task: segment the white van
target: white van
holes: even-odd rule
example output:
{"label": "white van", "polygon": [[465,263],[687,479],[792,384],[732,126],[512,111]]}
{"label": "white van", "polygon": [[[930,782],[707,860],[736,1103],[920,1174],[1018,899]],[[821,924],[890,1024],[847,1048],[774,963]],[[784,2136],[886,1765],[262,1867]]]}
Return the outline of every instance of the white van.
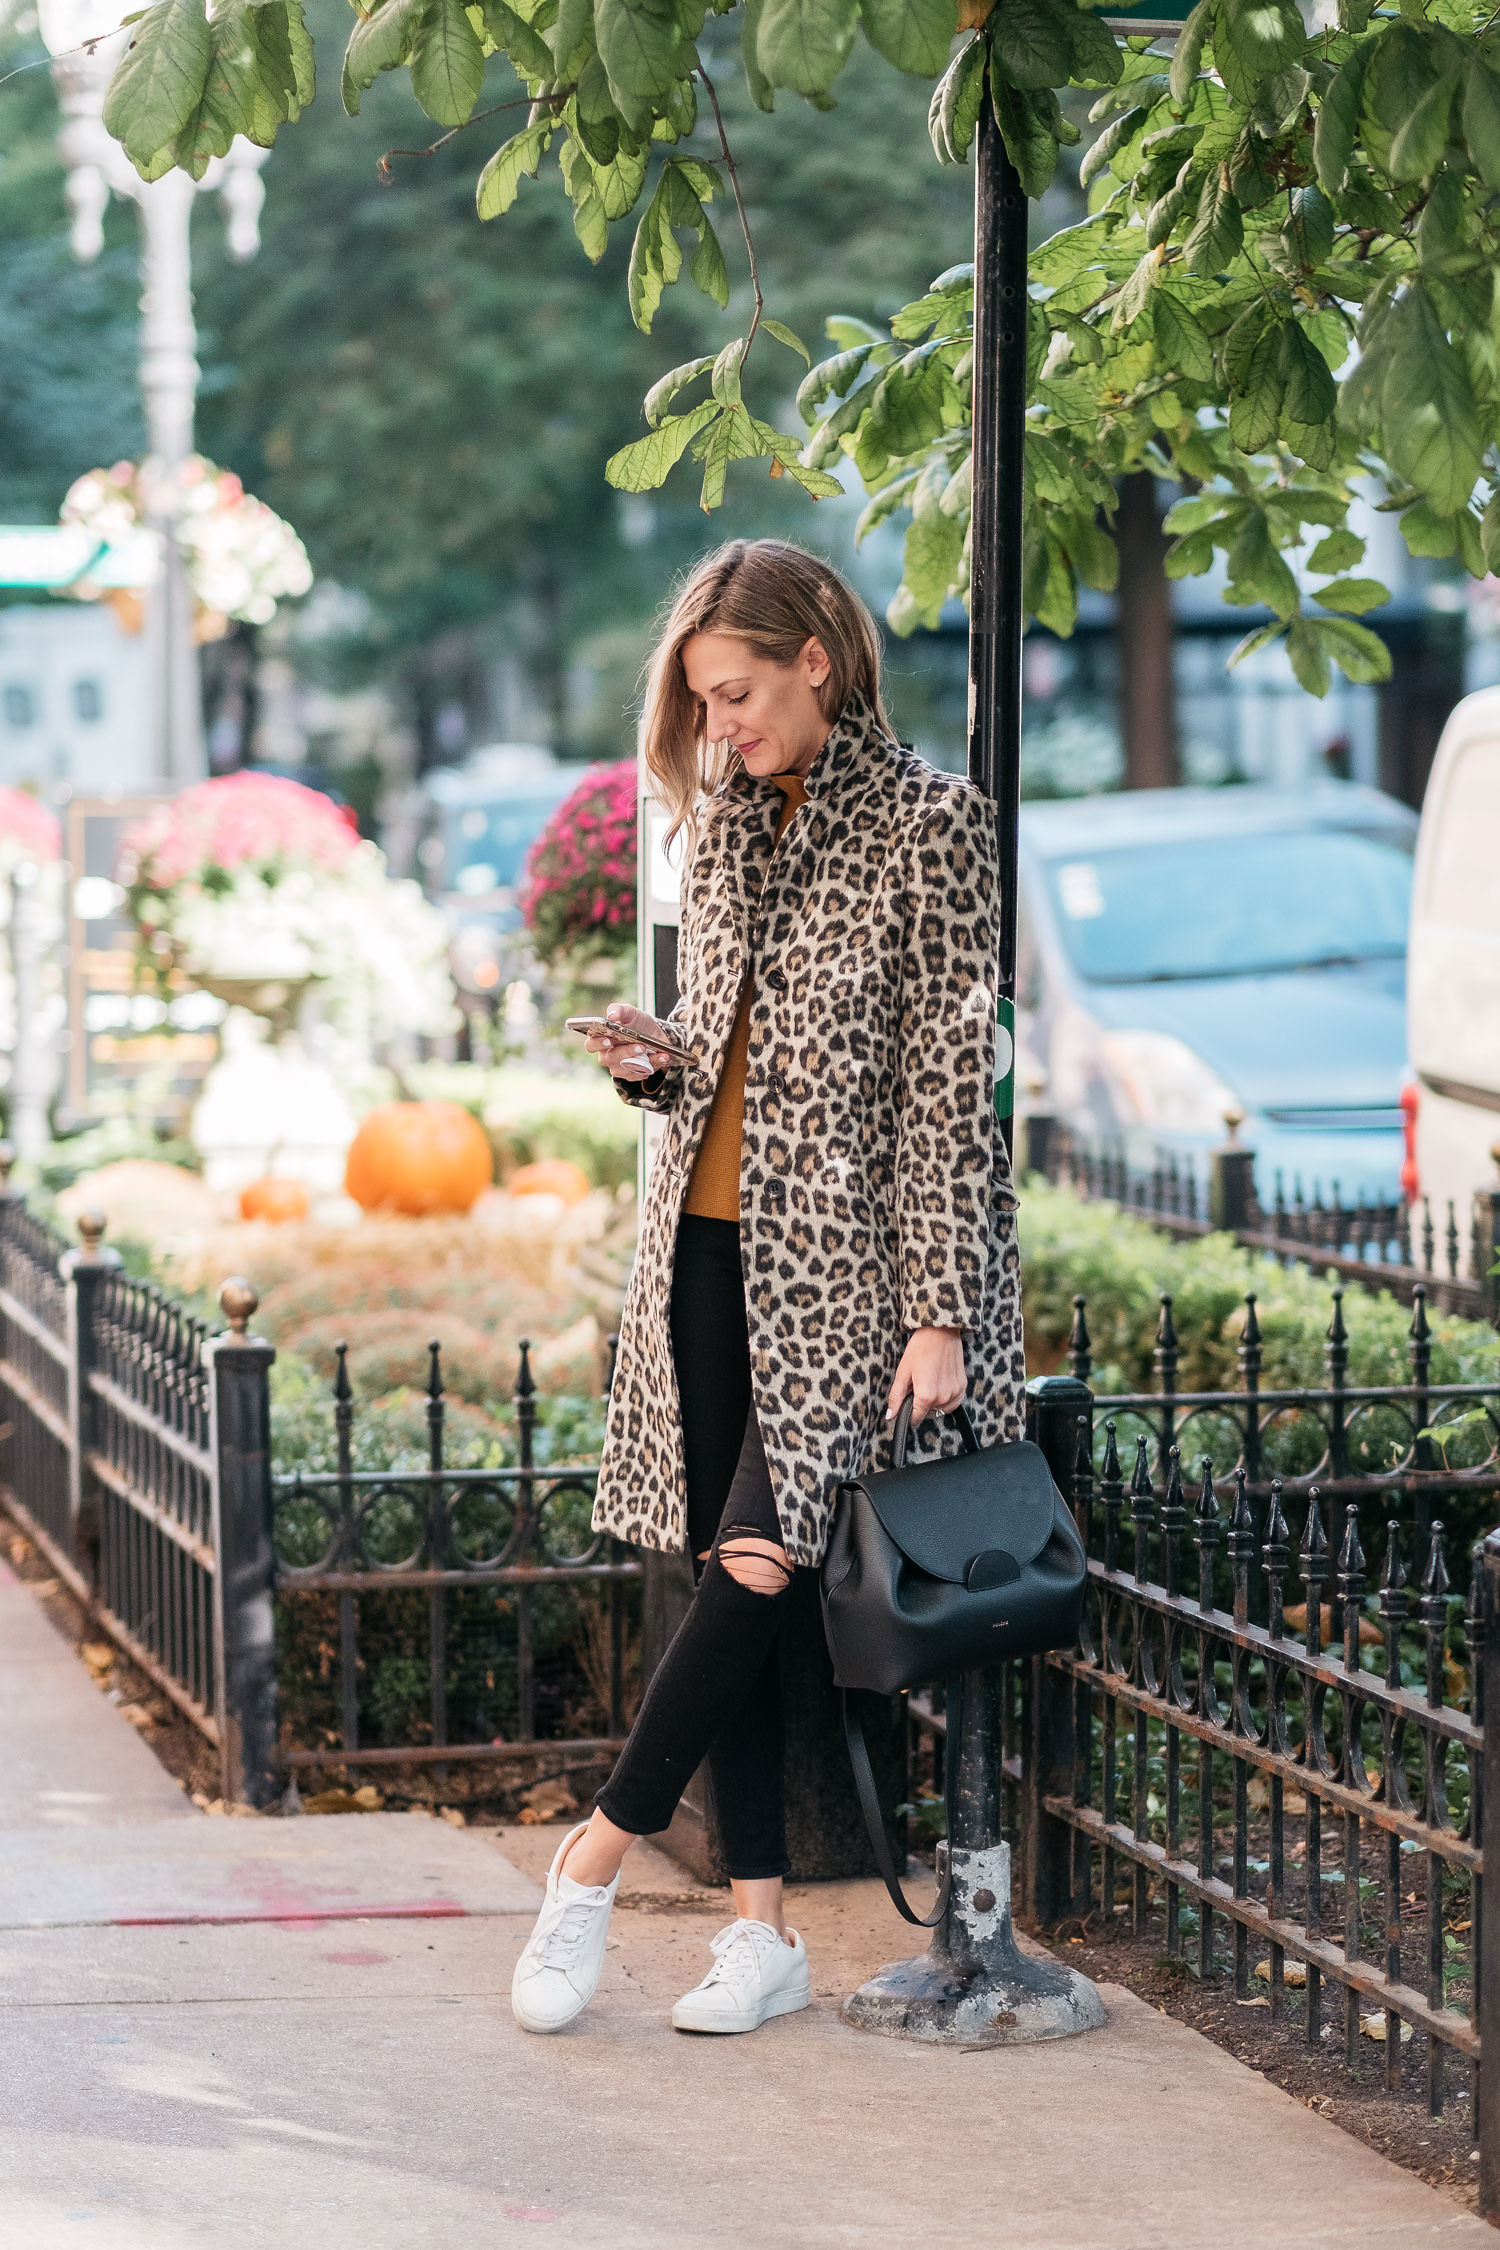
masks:
{"label": "white van", "polygon": [[1498,1185],[1495,1150],[1500,1143],[1500,688],[1493,687],[1466,697],[1450,715],[1439,745],[1425,795],[1417,848],[1408,965],[1409,1054],[1413,1076],[1404,1098],[1410,1132],[1405,1183],[1408,1195],[1429,1198],[1434,1221],[1441,1225],[1450,1199],[1462,1234],[1466,1236],[1474,1193]]}

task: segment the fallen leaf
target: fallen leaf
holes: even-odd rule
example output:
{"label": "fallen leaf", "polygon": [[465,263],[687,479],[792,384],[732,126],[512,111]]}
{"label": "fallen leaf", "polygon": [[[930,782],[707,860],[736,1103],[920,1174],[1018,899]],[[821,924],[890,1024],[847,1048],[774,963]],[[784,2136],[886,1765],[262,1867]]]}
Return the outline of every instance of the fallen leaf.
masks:
{"label": "fallen leaf", "polygon": [[578,1809],[577,1799],[565,1779],[553,1778],[535,1784],[521,1794],[522,1821],[529,1812],[534,1823],[561,1817]]}
{"label": "fallen leaf", "polygon": [[[1320,1613],[1320,1644],[1324,1651],[1343,1644],[1344,1633],[1342,1614],[1333,1604],[1323,1604]],[[1373,1620],[1362,1616],[1359,1622],[1358,1638],[1360,1647],[1384,1646],[1384,1633]],[[1306,1602],[1284,1609],[1283,1616],[1286,1627],[1299,1635],[1305,1635],[1308,1611]]]}
{"label": "fallen leaf", "polygon": [[86,1666],[95,1674],[103,1673],[112,1667],[116,1659],[116,1651],[110,1644],[86,1643],[80,1647],[79,1653]]}
{"label": "fallen leaf", "polygon": [[[1268,1810],[1271,1802],[1271,1781],[1265,1775],[1254,1775],[1247,1784],[1247,1804],[1252,1811]],[[1283,1784],[1283,1814],[1295,1816],[1306,1812],[1306,1798],[1295,1786]]]}
{"label": "fallen leaf", "polygon": [[383,1797],[373,1785],[364,1785],[353,1791],[345,1787],[336,1787],[302,1797],[302,1809],[305,1814],[330,1815],[376,1812],[383,1808]]}
{"label": "fallen leaf", "polygon": [[140,1704],[131,1702],[120,1706],[121,1715],[140,1731],[148,1729],[157,1724],[154,1715]]}
{"label": "fallen leaf", "polygon": [[[1283,1961],[1282,1981],[1285,1988],[1298,1989],[1305,1987],[1307,1979],[1306,1964],[1300,1960],[1288,1958]],[[1256,1964],[1253,1974],[1257,1979],[1269,1982],[1271,1975],[1271,1964],[1268,1958]]]}
{"label": "fallen leaf", "polygon": [[449,1806],[438,1807],[438,1817],[451,1826],[458,1828],[466,1828],[467,1824],[466,1816],[460,1808]]}
{"label": "fallen leaf", "polygon": [[1268,1996],[1255,1996],[1249,1998],[1237,1999],[1235,2005],[1244,2008],[1269,2008],[1270,2000]]}
{"label": "fallen leaf", "polygon": [[[1361,2014],[1358,2027],[1363,2035],[1379,2043],[1385,2043],[1388,2035],[1388,2018],[1384,2012]],[[1403,2045],[1412,2038],[1412,2026],[1404,2021],[1400,2021],[1400,2040]]]}

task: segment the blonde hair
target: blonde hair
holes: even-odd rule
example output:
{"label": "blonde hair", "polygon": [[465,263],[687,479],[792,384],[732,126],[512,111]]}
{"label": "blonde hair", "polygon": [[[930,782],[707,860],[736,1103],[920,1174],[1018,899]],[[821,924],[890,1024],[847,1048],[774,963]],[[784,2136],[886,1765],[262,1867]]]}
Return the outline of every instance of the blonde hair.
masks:
{"label": "blonde hair", "polygon": [[685,824],[693,826],[700,796],[716,789],[731,766],[728,744],[707,742],[703,708],[687,685],[681,654],[688,639],[712,630],[742,639],[760,656],[784,668],[792,665],[810,638],[817,638],[829,659],[829,672],[816,691],[822,714],[833,722],[854,693],[861,695],[882,730],[892,732],[881,698],[881,644],[873,618],[858,595],[832,566],[790,542],[769,538],[730,541],[697,564],[672,600],[647,667],[639,743],[656,792],[671,814],[670,837]]}

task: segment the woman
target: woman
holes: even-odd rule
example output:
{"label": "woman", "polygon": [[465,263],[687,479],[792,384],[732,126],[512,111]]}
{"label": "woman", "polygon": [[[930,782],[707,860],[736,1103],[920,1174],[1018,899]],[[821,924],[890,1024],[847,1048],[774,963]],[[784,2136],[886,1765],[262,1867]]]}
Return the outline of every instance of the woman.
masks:
{"label": "woman", "polygon": [[[560,2030],[594,1994],[623,1858],[638,1836],[665,1830],[685,1784],[707,1756],[737,1919],[714,1940],[710,1973],[672,2012],[679,2030],[740,2033],[810,2002],[807,1953],[784,1919],[785,1836],[777,1636],[794,1569],[822,1560],[837,1484],[869,1465],[908,1393],[915,1423],[967,1398],[982,1445],[1019,1435],[1023,1366],[1013,1195],[992,1105],[999,902],[993,812],[985,796],[896,743],[881,702],[879,636],[859,598],[833,570],[793,545],[733,541],[697,567],[674,603],[649,668],[641,741],[655,791],[687,833],[677,1002],[666,1026],[698,1060],[689,1068],[651,1046],[654,1019],[618,1004],[591,1042],[626,1100],[666,1114],[624,1312],[594,1519],[597,1528],[650,1548],[693,1555],[697,1589],[591,1818],[563,1839],[512,1988],[516,2018],[531,2031]],[[914,1432],[913,1459],[940,1449],[941,1428]]]}

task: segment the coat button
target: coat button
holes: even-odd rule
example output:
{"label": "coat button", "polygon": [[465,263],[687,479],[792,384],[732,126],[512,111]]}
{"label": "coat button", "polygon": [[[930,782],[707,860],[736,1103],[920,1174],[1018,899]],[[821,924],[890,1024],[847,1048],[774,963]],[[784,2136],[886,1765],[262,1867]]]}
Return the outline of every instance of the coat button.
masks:
{"label": "coat button", "polygon": [[787,978],[785,972],[779,966],[773,965],[766,973],[765,982],[772,990],[783,991],[787,988]]}

